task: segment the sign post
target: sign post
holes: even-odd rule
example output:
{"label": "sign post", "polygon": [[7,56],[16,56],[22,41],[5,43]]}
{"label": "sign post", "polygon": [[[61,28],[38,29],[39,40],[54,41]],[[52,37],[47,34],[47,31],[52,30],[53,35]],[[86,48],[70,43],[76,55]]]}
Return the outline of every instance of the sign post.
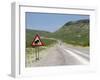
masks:
{"label": "sign post", "polygon": [[36,61],[40,59],[39,54],[39,48],[40,46],[44,46],[44,44],[41,40],[39,35],[37,33],[34,38],[34,41],[33,39],[31,46],[32,44],[32,48],[33,46],[35,50],[34,53],[35,51],[35,59]]}

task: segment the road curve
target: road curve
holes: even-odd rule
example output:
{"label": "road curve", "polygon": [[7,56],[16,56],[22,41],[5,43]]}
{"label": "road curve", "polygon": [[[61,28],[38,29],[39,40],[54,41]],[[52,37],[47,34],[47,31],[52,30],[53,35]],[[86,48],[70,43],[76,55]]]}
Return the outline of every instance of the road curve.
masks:
{"label": "road curve", "polygon": [[[89,52],[88,48],[87,51],[84,50],[86,49],[82,48],[83,49],[79,48],[75,48],[77,47],[71,46],[72,47],[65,45],[67,44],[62,43],[61,44],[57,44],[54,46],[50,48],[40,52],[42,53],[40,54],[47,54],[44,56],[40,57],[40,60],[38,61],[33,62],[31,66],[30,64],[31,67],[38,66],[53,66],[68,65],[78,65],[89,64]],[[83,52],[88,52],[86,53]]]}

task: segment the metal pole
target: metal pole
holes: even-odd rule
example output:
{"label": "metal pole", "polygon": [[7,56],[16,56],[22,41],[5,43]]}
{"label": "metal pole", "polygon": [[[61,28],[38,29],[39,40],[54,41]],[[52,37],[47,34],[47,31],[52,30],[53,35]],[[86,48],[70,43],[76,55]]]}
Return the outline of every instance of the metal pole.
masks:
{"label": "metal pole", "polygon": [[39,60],[39,46],[36,46],[34,49],[35,59],[36,61]]}
{"label": "metal pole", "polygon": [[38,46],[36,47],[37,55],[37,61],[38,59]]}
{"label": "metal pole", "polygon": [[35,46],[35,60],[37,60],[37,48]]}
{"label": "metal pole", "polygon": [[39,59],[39,46],[38,48],[38,61]]}

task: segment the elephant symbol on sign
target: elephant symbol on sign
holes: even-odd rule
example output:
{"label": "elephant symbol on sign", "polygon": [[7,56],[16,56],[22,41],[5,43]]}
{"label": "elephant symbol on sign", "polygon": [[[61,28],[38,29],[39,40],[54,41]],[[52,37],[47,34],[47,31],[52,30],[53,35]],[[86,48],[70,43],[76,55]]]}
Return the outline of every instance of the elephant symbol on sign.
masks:
{"label": "elephant symbol on sign", "polygon": [[39,42],[39,40],[37,40],[36,39],[35,44],[38,44]]}

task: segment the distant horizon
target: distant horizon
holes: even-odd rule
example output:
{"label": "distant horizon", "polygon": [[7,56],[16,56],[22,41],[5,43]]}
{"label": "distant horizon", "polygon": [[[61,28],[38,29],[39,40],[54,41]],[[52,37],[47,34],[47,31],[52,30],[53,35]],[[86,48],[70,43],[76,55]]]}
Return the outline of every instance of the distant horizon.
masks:
{"label": "distant horizon", "polygon": [[89,15],[85,15],[71,14],[61,14],[47,13],[36,13],[26,12],[26,29],[34,30],[45,31],[50,32],[54,32],[61,28],[64,24],[70,22],[68,21],[73,21],[71,22],[75,21],[88,19],[89,21]]}
{"label": "distant horizon", "polygon": [[[50,31],[43,30],[35,29],[32,27],[26,27],[26,29],[32,30],[36,30],[41,31],[52,32]],[[60,29],[64,24],[60,27],[60,28],[56,30],[56,31]],[[82,20],[86,20],[84,19],[79,19]],[[75,20],[78,21],[80,20]],[[87,20],[89,20],[88,18]],[[72,22],[74,22],[73,20]],[[55,32],[54,30],[53,32]],[[69,22],[70,22],[70,21],[69,20]],[[67,21],[67,23],[68,23],[68,22]]]}

